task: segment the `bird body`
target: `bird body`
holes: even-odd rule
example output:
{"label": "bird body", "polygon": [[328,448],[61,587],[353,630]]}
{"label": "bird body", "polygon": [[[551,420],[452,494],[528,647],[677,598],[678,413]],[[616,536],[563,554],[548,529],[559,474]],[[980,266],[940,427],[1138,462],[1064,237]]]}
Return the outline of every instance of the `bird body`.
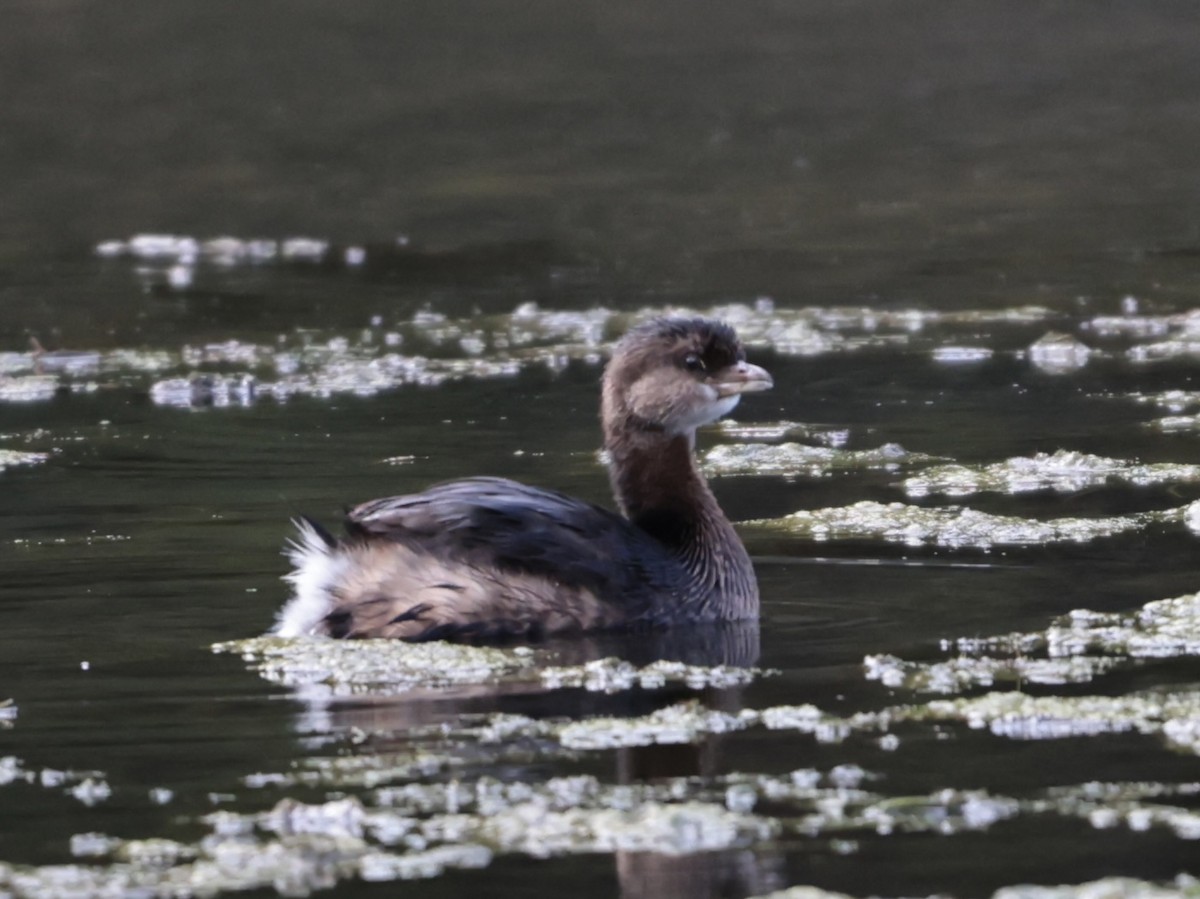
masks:
{"label": "bird body", "polygon": [[276,634],[487,641],[619,627],[659,627],[679,621],[738,620],[757,616],[758,594],[750,559],[694,463],[694,429],[730,411],[743,393],[771,387],[767,372],[747,363],[732,328],[702,319],[660,319],[633,330],[618,345],[604,377],[602,415],[611,481],[622,515],[557,492],[498,478],[468,478],[435,486],[421,493],[369,501],[353,509],[346,518],[346,536],[338,540],[309,519],[302,520],[288,551],[295,568],[288,576],[296,594],[280,613]]}

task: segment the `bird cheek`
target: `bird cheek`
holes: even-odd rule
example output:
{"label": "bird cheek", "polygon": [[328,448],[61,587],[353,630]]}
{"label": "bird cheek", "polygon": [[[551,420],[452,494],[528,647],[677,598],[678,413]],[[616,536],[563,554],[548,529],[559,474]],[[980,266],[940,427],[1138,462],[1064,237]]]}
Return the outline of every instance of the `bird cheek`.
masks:
{"label": "bird cheek", "polygon": [[668,403],[664,403],[664,392],[659,384],[655,383],[652,378],[643,378],[631,387],[627,395],[627,400],[630,411],[636,416],[644,421],[661,422],[669,412]]}

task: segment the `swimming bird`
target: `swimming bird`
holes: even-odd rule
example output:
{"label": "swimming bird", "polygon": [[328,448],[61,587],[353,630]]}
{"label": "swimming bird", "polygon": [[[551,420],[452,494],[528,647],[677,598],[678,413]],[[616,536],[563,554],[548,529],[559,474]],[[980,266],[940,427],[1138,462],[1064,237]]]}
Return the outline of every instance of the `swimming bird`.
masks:
{"label": "swimming bird", "polygon": [[367,501],[347,513],[344,538],[336,539],[311,519],[301,519],[289,550],[294,596],[281,611],[273,633],[283,636],[315,634],[341,638],[483,641],[538,638],[550,634],[628,627],[660,627],[682,622],[735,621],[758,617],[759,593],[750,558],[695,462],[695,430],[730,412],[744,395],[774,386],[765,369],[749,363],[734,330],[726,324],[703,318],[659,318],[633,328],[617,343],[602,380],[601,419],[610,480],[620,514],[555,491],[489,476],[442,483],[421,493]]}

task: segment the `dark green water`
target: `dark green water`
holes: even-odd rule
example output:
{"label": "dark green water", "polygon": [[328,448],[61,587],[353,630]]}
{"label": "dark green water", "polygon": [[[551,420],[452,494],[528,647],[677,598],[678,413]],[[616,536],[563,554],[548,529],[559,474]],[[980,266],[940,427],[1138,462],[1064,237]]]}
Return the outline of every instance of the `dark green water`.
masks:
{"label": "dark green water", "polygon": [[[0,469],[0,697],[17,703],[0,748],[30,770],[97,771],[113,794],[90,807],[54,783],[0,783],[0,864],[40,866],[70,862],[73,833],[198,841],[212,810],[265,811],[285,796],[325,802],[335,789],[248,789],[248,774],[288,771],[312,756],[362,753],[348,729],[375,728],[402,747],[411,726],[497,711],[552,719],[644,714],[685,697],[687,690],[500,692],[310,706],[209,645],[262,633],[286,596],[280,547],[297,512],[333,523],[345,504],[477,473],[511,476],[607,503],[594,414],[599,367],[589,340],[545,339],[564,359],[516,355],[515,375],[479,371],[458,381],[183,408],[156,400],[155,383],[194,372],[276,378],[274,364],[192,363],[182,348],[229,341],[280,350],[340,338],[372,359],[389,331],[404,336],[394,352],[458,363],[476,351],[411,325],[420,312],[486,331],[526,302],[548,313],[733,305],[749,318],[760,296],[785,313],[816,307],[868,308],[819,355],[796,354],[774,333],[750,348],[777,386],[738,409],[738,420],[809,422],[846,430],[856,450],[888,444],[972,465],[1063,449],[1141,462],[1197,462],[1197,430],[1151,427],[1164,412],[1130,397],[1198,387],[1187,312],[1197,303],[1200,249],[1200,22],[1190,4],[985,3],[134,3],[14,2],[0,12],[0,389],[48,372],[27,353],[31,335],[49,350],[105,353],[99,369],[59,374],[59,391],[0,401],[0,450],[49,453],[43,462]],[[971,549],[896,544],[871,536],[821,542],[769,529],[746,531],[765,597],[758,664],[781,672],[738,690],[696,693],[714,707],[756,709],[807,702],[840,716],[937,698],[864,679],[864,655],[940,660],[939,640],[1040,630],[1074,608],[1123,613],[1198,589],[1195,536],[1183,526],[1151,525],[1087,542]],[[500,852],[488,867],[398,885],[335,877],[334,895],[748,896],[802,883],[859,896],[982,895],[1015,883],[1076,884],[1113,874],[1160,882],[1197,870],[1195,834],[1161,823],[1100,827],[1083,816],[1024,810],[989,827],[921,827],[792,829],[719,852],[677,856],[598,852],[545,859]],[[1196,755],[1146,732],[1021,741],[954,722],[902,725],[894,750],[861,733],[838,742],[759,728],[705,741],[695,752],[603,751],[479,761],[432,777],[530,782],[581,772],[610,783],[860,765],[883,798],[975,789],[1032,803],[1053,787],[1151,782],[1177,791],[1159,803],[1189,812],[1200,770]],[[1090,518],[1180,507],[1200,496],[1192,482],[911,500],[899,486],[906,472],[869,469],[822,477],[717,477],[713,488],[735,521],[868,501],[968,507],[1027,519]],[[148,233],[331,241],[324,263],[184,264],[188,285],[168,283],[177,261],[97,256],[96,245]],[[1195,688],[1196,655],[1180,648],[1082,685],[1026,685],[1033,696],[1109,696]],[[1048,310],[1034,321],[871,326],[866,320],[893,311],[1013,310],[1031,304]],[[1022,351],[1053,329],[1094,348],[1087,365],[1053,375]],[[563,651],[616,653],[644,662],[663,646],[631,639]],[[994,356],[951,366],[930,356],[940,346],[983,346]],[[1175,339],[1165,361],[1142,363],[1137,350]],[[1125,314],[1127,332],[1109,336],[1095,318]],[[367,263],[346,266],[341,248],[365,247]],[[761,804],[755,813],[790,820],[794,812]],[[511,358],[489,341],[481,360]]]}

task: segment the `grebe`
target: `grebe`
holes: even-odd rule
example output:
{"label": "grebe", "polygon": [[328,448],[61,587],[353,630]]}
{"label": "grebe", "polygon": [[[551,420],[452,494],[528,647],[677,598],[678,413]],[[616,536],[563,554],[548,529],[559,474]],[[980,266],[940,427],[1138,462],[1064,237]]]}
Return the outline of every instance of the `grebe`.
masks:
{"label": "grebe", "polygon": [[314,634],[343,638],[453,639],[467,641],[534,639],[552,633],[622,627],[658,627],[676,622],[756,619],[760,600],[750,557],[716,501],[694,459],[695,429],[732,411],[743,394],[770,389],[773,380],[765,370],[749,363],[732,327],[707,319],[660,318],[636,327],[618,343],[603,375],[601,414],[611,485],[623,516],[560,493],[499,478],[478,477],[441,484],[422,493],[368,501],[349,512],[345,522],[347,537],[337,540],[308,518],[297,522],[299,533],[289,546],[295,594],[280,613],[274,632],[282,636]]}

